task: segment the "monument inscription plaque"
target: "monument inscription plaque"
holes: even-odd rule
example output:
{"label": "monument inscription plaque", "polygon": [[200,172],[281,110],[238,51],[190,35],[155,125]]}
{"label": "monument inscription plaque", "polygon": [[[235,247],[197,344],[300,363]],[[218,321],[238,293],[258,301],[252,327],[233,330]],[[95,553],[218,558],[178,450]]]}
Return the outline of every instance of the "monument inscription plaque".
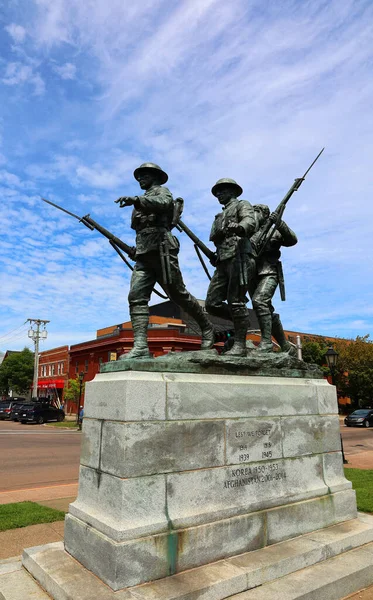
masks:
{"label": "monument inscription plaque", "polygon": [[281,437],[280,418],[269,420],[258,419],[240,420],[228,423],[226,431],[227,457],[227,461],[232,464],[257,461],[278,458],[282,456]]}

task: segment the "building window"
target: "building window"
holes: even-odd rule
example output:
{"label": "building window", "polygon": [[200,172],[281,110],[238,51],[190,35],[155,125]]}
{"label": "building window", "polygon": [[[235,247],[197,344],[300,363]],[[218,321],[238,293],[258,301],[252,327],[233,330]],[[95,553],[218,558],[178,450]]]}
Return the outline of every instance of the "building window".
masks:
{"label": "building window", "polygon": [[52,364],[51,367],[51,374],[52,376],[55,375],[55,364]]}
{"label": "building window", "polygon": [[60,364],[61,369],[60,370],[60,374],[63,374],[64,370],[64,364],[62,361]]}
{"label": "building window", "polygon": [[79,366],[78,362],[76,362],[75,367],[75,373],[78,374],[79,372]]}
{"label": "building window", "polygon": [[60,371],[61,365],[59,362],[57,365],[57,374],[60,375]]}
{"label": "building window", "polygon": [[85,373],[86,373],[88,372],[88,368],[89,362],[88,360],[85,360]]}

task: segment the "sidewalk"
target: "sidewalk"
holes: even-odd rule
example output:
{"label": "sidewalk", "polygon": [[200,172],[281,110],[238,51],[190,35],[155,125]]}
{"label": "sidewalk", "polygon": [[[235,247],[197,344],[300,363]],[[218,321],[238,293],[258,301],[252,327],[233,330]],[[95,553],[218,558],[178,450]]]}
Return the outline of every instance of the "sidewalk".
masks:
{"label": "sidewalk", "polygon": [[78,491],[78,483],[66,484],[62,485],[48,486],[5,492],[0,492],[0,505],[4,504],[27,501],[39,502],[44,501],[65,498],[76,498]]}
{"label": "sidewalk", "polygon": [[[6,530],[0,533],[0,560],[20,556],[25,548],[63,540],[64,528],[64,521],[59,521],[52,523],[31,525],[23,528]],[[70,503],[74,501],[77,495],[78,488],[78,484],[66,484],[68,485],[49,486],[38,488],[0,493],[0,504],[6,504],[15,502],[32,501],[55,509],[67,511]]]}

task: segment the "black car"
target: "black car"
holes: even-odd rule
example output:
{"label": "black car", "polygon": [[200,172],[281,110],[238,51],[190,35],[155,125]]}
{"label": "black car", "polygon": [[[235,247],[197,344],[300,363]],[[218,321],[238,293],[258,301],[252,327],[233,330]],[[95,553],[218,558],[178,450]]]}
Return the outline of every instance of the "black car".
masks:
{"label": "black car", "polygon": [[0,420],[11,419],[11,412],[13,408],[19,406],[27,400],[25,398],[21,398],[17,397],[19,398],[14,398],[9,400],[0,402]]}
{"label": "black car", "polygon": [[32,406],[34,405],[30,402],[24,402],[26,403],[18,404],[14,404],[11,409],[10,416],[10,420],[14,421],[18,421],[20,420],[19,415],[23,408],[23,406]]}
{"label": "black car", "polygon": [[359,409],[348,415],[344,420],[344,424],[349,427],[352,426],[361,426],[368,427],[373,426],[373,409]]}
{"label": "black car", "polygon": [[63,410],[53,406],[49,403],[43,402],[36,402],[32,404],[23,404],[23,409],[19,412],[18,419],[23,423],[31,422],[35,422],[39,424],[50,421],[55,421],[62,422],[65,418],[65,414]]}

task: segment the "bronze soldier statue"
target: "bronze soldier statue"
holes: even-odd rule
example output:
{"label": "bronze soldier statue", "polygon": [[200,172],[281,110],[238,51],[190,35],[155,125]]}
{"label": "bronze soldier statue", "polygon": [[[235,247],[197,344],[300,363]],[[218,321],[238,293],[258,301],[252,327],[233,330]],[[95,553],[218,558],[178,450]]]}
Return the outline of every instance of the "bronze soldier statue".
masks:
{"label": "bronze soldier statue", "polygon": [[233,321],[235,333],[233,346],[225,355],[246,356],[246,334],[250,323],[245,294],[250,281],[255,272],[255,260],[250,238],[256,229],[256,224],[253,206],[247,201],[237,199],[243,192],[242,188],[233,179],[225,178],[217,181],[211,190],[213,194],[223,206],[223,211],[216,215],[210,234],[210,241],[214,242],[217,250],[216,261],[216,268],[208,289],[205,306],[208,313]]}
{"label": "bronze soldier statue", "polygon": [[174,202],[171,192],[162,185],[168,181],[168,175],[155,163],[144,163],[134,171],[134,175],[144,193],[140,196],[130,197],[120,197],[116,202],[122,207],[133,206],[131,226],[136,232],[135,268],[132,275],[128,300],[134,336],[134,345],[131,351],[119,358],[150,358],[147,337],[149,314],[148,303],[155,283],[159,283],[166,292],[170,299],[186,311],[198,323],[202,333],[201,349],[210,349],[214,342],[214,329],[195,298],[186,290],[178,262],[179,240],[170,232],[174,224]]}
{"label": "bronze soldier statue", "polygon": [[[280,260],[281,254],[280,250],[281,246],[289,247],[297,244],[297,237],[284,221],[280,220],[277,229],[271,238],[265,245],[256,261],[256,276],[249,283],[249,291],[253,307],[258,319],[261,332],[261,340],[256,350],[270,353],[273,349],[271,335],[277,342],[283,351],[292,352],[294,347],[286,340],[279,314],[274,312],[272,301],[273,296],[278,285],[280,285],[281,298],[285,300],[285,294],[282,267]],[[257,231],[251,238],[251,242],[254,247],[268,221],[275,223],[278,219],[278,215],[275,211],[271,214],[268,205],[256,204],[254,208],[257,225]]]}

